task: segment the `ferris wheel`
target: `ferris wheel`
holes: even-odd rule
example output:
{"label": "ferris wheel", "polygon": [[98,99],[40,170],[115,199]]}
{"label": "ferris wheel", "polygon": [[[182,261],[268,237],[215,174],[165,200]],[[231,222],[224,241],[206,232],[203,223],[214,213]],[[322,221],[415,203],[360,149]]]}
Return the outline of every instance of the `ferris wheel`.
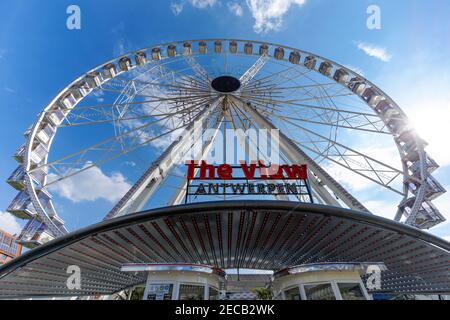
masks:
{"label": "ferris wheel", "polygon": [[[393,197],[398,200],[398,211],[391,214],[394,219],[426,230],[445,220],[431,201],[446,191],[431,174],[439,167],[424,149],[427,144],[419,137],[398,105],[378,87],[351,69],[318,55],[294,48],[271,43],[243,40],[213,39],[180,41],[157,45],[124,55],[101,65],[76,79],[58,94],[38,116],[36,121],[25,133],[26,141],[13,156],[20,163],[7,182],[20,192],[6,211],[28,221],[19,238],[24,245],[32,247],[68,233],[54,205],[51,191],[54,186],[94,168],[114,169],[130,159],[140,163],[140,168],[129,178],[134,184],[106,215],[107,219],[139,211],[162,192],[168,197],[167,206],[182,203],[187,188],[185,180],[178,170],[180,163],[171,155],[181,156],[193,148],[187,134],[195,130],[195,123],[201,123],[204,145],[196,156],[200,159],[206,159],[218,132],[228,129],[237,130],[260,129],[279,130],[279,147],[283,162],[307,164],[314,201],[325,205],[345,207],[368,212],[363,200],[348,188],[347,177],[355,177],[378,188],[381,197]],[[248,148],[256,148],[247,136]],[[281,200],[301,200],[287,197],[277,197]]]}

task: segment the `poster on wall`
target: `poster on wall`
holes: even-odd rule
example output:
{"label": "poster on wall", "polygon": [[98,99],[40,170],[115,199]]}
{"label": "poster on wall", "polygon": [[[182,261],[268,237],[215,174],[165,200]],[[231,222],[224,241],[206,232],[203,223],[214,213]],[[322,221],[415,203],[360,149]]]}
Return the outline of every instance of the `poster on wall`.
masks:
{"label": "poster on wall", "polygon": [[152,284],[148,286],[147,296],[147,300],[171,300],[172,298],[173,285],[171,284]]}

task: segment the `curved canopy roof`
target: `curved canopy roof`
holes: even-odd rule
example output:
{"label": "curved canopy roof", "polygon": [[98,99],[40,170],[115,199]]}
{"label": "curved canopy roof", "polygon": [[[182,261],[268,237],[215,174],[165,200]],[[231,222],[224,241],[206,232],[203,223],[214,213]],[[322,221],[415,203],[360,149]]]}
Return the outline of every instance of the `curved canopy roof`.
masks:
{"label": "curved canopy roof", "polygon": [[[388,270],[382,273],[382,291],[402,293],[439,293],[450,292],[450,243],[420,230],[389,220],[372,215],[340,208],[302,203],[275,201],[226,201],[201,203],[150,210],[105,221],[57,239],[26,253],[0,268],[0,298],[38,296],[65,296],[109,294],[145,281],[145,274],[126,273],[121,271],[122,266],[129,263],[187,263],[204,264],[222,268],[246,268],[279,270],[292,266],[315,263],[347,262],[384,263]],[[72,264],[81,268],[81,290],[68,290],[66,283],[69,275],[66,270]]]}

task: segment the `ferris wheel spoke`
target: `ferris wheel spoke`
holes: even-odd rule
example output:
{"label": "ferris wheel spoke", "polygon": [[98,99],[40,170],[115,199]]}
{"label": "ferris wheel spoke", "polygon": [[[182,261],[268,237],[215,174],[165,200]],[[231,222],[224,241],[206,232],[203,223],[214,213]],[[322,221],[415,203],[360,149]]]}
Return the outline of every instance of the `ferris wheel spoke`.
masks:
{"label": "ferris wheel spoke", "polygon": [[[161,103],[169,101],[170,100],[165,100],[161,101],[161,99],[153,99],[151,100],[145,100],[126,102],[121,103],[103,104],[94,105],[78,106],[76,108],[72,109],[72,112],[79,110],[82,112],[88,110],[97,112],[96,110],[100,110],[99,112],[110,112],[110,109],[112,109],[117,106],[126,106],[141,107],[141,105],[145,104],[156,103],[160,102]],[[186,101],[188,99],[179,99],[182,101]],[[103,109],[107,109],[107,111],[100,111]],[[52,111],[48,111],[49,115]]]}
{"label": "ferris wheel spoke", "polygon": [[250,90],[245,89],[240,92],[245,95],[266,96],[276,94],[285,97],[293,96],[295,93],[299,94],[303,96],[307,95],[308,96],[313,97],[312,90],[318,87],[323,87],[336,86],[336,83],[315,83],[313,84],[307,84],[289,87],[276,86],[272,85],[268,85],[257,87],[255,87]]}
{"label": "ferris wheel spoke", "polygon": [[67,155],[31,170],[29,171],[32,172],[38,170],[44,169],[46,167],[58,165],[63,164],[61,165],[66,165],[69,163],[74,163],[73,161],[68,163],[68,159],[81,158],[89,152],[93,152],[105,150],[111,150],[111,145],[115,142],[120,138],[130,135],[134,134],[148,127],[156,124],[169,117],[163,117],[163,118],[150,122],[138,127],[132,129],[126,132],[121,134],[120,136],[116,136],[110,137],[99,142],[91,146]]}
{"label": "ferris wheel spoke", "polygon": [[178,110],[179,111],[169,113],[147,114],[140,114],[136,112],[136,116],[130,116],[117,118],[111,117],[111,115],[107,113],[102,113],[105,117],[104,119],[84,117],[79,115],[75,115],[78,121],[71,120],[66,124],[61,125],[60,127],[70,127],[86,125],[92,125],[108,123],[117,122],[123,122],[137,120],[146,120],[159,117],[168,116],[181,117],[186,114],[190,113],[190,111],[186,111],[182,109]]}
{"label": "ferris wheel spoke", "polygon": [[322,141],[328,145],[320,151],[316,148],[312,148],[307,145],[307,143],[292,139],[297,143],[301,144],[302,146],[328,160],[340,165],[381,185],[391,190],[403,195],[403,191],[398,190],[390,186],[390,185],[395,179],[404,173],[400,170],[395,168],[383,162],[354,149],[346,146],[344,144],[337,142],[304,127],[298,125],[287,120],[283,120],[287,123],[298,128],[304,132],[317,137]]}
{"label": "ferris wheel spoke", "polygon": [[[138,93],[134,94],[134,96],[149,98],[153,98],[161,100],[169,100],[167,101],[174,100],[172,101],[187,99],[199,97],[205,97],[210,95],[209,91],[208,93],[200,94],[193,94],[180,97],[181,96],[175,95],[171,98],[170,94],[165,94],[169,96],[165,97],[162,97],[153,95]],[[112,89],[102,88],[102,91],[114,93],[122,93],[121,91]]]}
{"label": "ferris wheel spoke", "polygon": [[[317,157],[312,159],[319,164],[322,159],[323,161],[323,155],[327,153],[327,150],[331,147],[331,143],[329,141],[322,139],[318,137],[311,137],[311,136],[308,132],[304,132],[302,136],[306,138],[307,139],[306,143],[311,144],[312,144],[313,148],[315,148],[318,153],[322,155],[322,157],[316,156]],[[282,121],[278,124],[280,125],[280,129],[283,128],[287,132],[291,133],[290,129],[286,127],[285,123]],[[322,148],[319,147],[320,144],[328,144],[328,147]],[[266,113],[262,112],[262,114],[264,114],[269,117],[270,117],[270,115]],[[294,136],[296,135],[291,135]]]}
{"label": "ferris wheel spoke", "polygon": [[[129,105],[121,106],[117,103],[133,101],[137,95],[144,96],[144,93],[149,93],[153,96],[158,96],[159,98],[158,104],[149,112],[148,108],[148,104],[143,107],[146,113],[153,113],[155,109],[161,105],[163,101],[162,99],[169,99],[166,104],[175,104],[175,109],[180,110],[181,109],[177,101],[169,101],[173,98],[182,99],[182,104],[190,103],[194,103],[199,100],[199,92],[194,92],[190,90],[181,90],[175,94],[172,92],[163,92],[160,90],[156,90],[156,87],[151,83],[146,83],[137,90],[136,87],[137,78],[145,76],[142,74],[132,79],[132,81],[125,84],[127,86],[120,94],[120,95],[115,102],[115,108],[117,112],[112,112],[111,114],[116,117],[116,121],[113,121],[115,133],[119,133],[122,131],[121,124],[121,119],[125,118],[125,114],[129,111],[130,107]],[[174,76],[174,72],[161,65],[156,65],[156,71],[162,75],[158,79],[165,79],[172,74],[171,84],[178,83]],[[124,93],[128,93],[126,88],[132,84],[134,89],[131,96],[124,96]],[[189,84],[192,88],[197,86],[192,86],[192,80]],[[179,79],[183,79],[187,76],[180,76]],[[148,73],[144,74],[148,78]]]}
{"label": "ferris wheel spoke", "polygon": [[[243,118],[240,116],[240,112],[237,111],[239,110],[233,103],[232,107],[233,111],[234,111],[235,115],[239,121],[240,124],[242,128],[244,128],[245,132],[247,129],[248,131],[249,125],[245,123]],[[233,116],[232,118],[234,119]]]}
{"label": "ferris wheel spoke", "polygon": [[[341,123],[345,124],[344,118],[341,113],[333,112],[327,114],[328,120],[330,124],[334,118],[337,120],[335,125],[331,126],[331,129],[329,135],[333,140],[337,140],[338,128],[339,130]],[[328,96],[332,95],[335,96],[340,94],[347,88],[343,88],[337,91],[330,94],[323,86],[319,86],[321,87],[316,88],[320,96]],[[338,108],[332,96],[324,100],[320,100],[319,103],[324,106],[327,106],[332,109],[336,109]],[[370,127],[365,129],[370,129],[373,127],[369,126]],[[317,112],[317,110],[314,111]]]}
{"label": "ferris wheel spoke", "polygon": [[[274,93],[281,94],[283,98],[294,97],[293,93],[297,93],[303,98],[306,96],[310,97],[311,100],[316,100],[325,98],[321,95],[318,97],[312,92],[318,88],[323,88],[326,86],[333,86],[337,85],[336,83],[332,84],[322,84],[309,77],[306,72],[301,73],[301,77],[313,83],[311,84],[299,85],[291,88],[295,88],[289,96],[288,92],[274,91],[282,89],[283,87],[271,84],[263,86],[262,88],[256,88],[262,90],[261,92],[257,92],[253,93],[250,91],[247,95],[261,98],[266,99],[264,98],[270,97],[273,101]],[[288,78],[283,83],[288,81],[292,82],[297,83],[294,79]],[[282,73],[280,76],[285,77]]]}
{"label": "ferris wheel spoke", "polygon": [[[179,82],[184,83],[188,85],[207,90],[209,86],[209,78],[206,72],[202,67],[203,71],[194,69],[194,65],[190,65],[190,68],[184,69],[183,68],[183,72],[177,71],[179,70],[174,70],[166,66],[164,67],[168,72],[172,72],[175,75],[179,75],[178,80],[174,80],[174,82],[178,81]],[[186,73],[187,70],[193,70],[195,74],[191,75]],[[199,72],[205,72],[205,76],[199,76]],[[189,63],[186,59],[185,61],[189,64]],[[196,62],[194,58],[195,64]]]}
{"label": "ferris wheel spoke", "polygon": [[[176,93],[193,94],[205,93],[209,93],[210,90],[199,88],[192,85],[192,82],[185,82],[179,81],[168,83],[155,82],[135,80],[133,82],[137,87],[136,92],[146,92],[150,91],[153,92]],[[115,83],[108,83],[104,84],[101,88],[105,90],[116,90],[121,89],[122,91],[125,87],[121,84]],[[155,88],[160,88],[158,90]],[[126,81],[123,82],[126,83]]]}
{"label": "ferris wheel spoke", "polygon": [[284,87],[282,86],[277,86],[273,87],[274,89],[279,90],[283,90],[284,92],[289,91],[294,91],[299,89],[303,89],[319,87],[326,87],[330,86],[332,87],[338,85],[336,82],[330,82],[326,83],[316,83],[308,84],[293,86]]}
{"label": "ferris wheel spoke", "polygon": [[[184,109],[184,105],[190,105],[204,100],[209,96],[202,96],[188,99],[187,98],[178,100],[174,102],[169,99],[165,99],[137,101],[96,106],[82,106],[74,108],[68,115],[60,126],[61,127],[69,127],[83,125],[90,125],[98,123],[119,122],[134,119],[147,119],[154,117],[169,115],[174,115],[186,113]],[[168,111],[167,112],[155,111],[158,107]],[[117,106],[124,106],[128,107],[117,111]],[[180,105],[179,100],[184,103]],[[172,112],[169,112],[171,109],[176,111]]]}
{"label": "ferris wheel spoke", "polygon": [[279,86],[290,81],[303,77],[311,71],[310,69],[301,69],[296,65],[290,67],[263,77],[259,78],[253,78],[253,80],[249,82],[247,86],[248,88],[257,87],[262,85],[275,86]]}
{"label": "ferris wheel spoke", "polygon": [[[181,125],[177,125],[177,127],[170,128],[164,133],[155,135],[155,133],[149,127],[160,124],[165,120],[170,120],[170,116],[165,116],[160,119],[149,122],[143,124],[137,123],[137,126],[131,125],[129,130],[119,135],[113,136],[91,146],[67,155],[31,170],[30,172],[47,168],[63,167],[65,171],[74,169],[72,168],[67,168],[67,164],[78,165],[85,161],[88,157],[90,162],[93,157],[101,158],[94,163],[103,163],[115,158],[120,155],[128,153],[151,142],[175,131],[181,129],[186,125],[180,120]],[[197,110],[204,108],[206,104],[214,100],[212,99],[190,107]],[[129,139],[130,144],[124,144],[122,139]],[[59,181],[63,179],[58,179]]]}
{"label": "ferris wheel spoke", "polygon": [[[316,155],[315,161],[319,164],[326,160],[345,168],[361,176],[398,194],[404,195],[404,192],[390,186],[390,184],[403,174],[399,170],[388,167],[385,169],[379,167],[375,168],[370,158],[364,158],[363,163],[360,161],[363,156],[359,153],[355,155],[345,152],[341,153],[333,141],[329,141],[326,137],[312,138],[310,132],[304,132],[304,136],[307,140],[305,141],[301,141],[293,139],[293,141],[301,147],[311,152]],[[326,148],[321,148],[318,144],[326,144]],[[292,131],[283,126],[287,132]],[[379,164],[379,160],[375,162]],[[356,160],[353,158],[359,158]]]}
{"label": "ferris wheel spoke", "polygon": [[[216,98],[212,97],[208,99],[203,99],[193,102],[184,102],[184,104],[174,108],[177,114],[171,117],[165,119],[166,123],[162,124],[162,127],[168,127],[168,128],[177,126],[180,123],[187,124],[190,120],[194,118],[196,111],[202,109]],[[142,135],[146,136],[147,132],[141,131],[138,134],[132,137],[134,143],[136,139],[142,139]],[[153,113],[157,109],[159,109],[159,105],[155,105],[152,109],[147,111],[149,113]],[[123,145],[123,149],[125,149],[128,142],[120,138],[120,140]],[[131,128],[136,126],[140,126],[140,122],[131,122]],[[125,128],[130,127],[126,121],[121,121]],[[126,138],[130,138],[127,135]]]}
{"label": "ferris wheel spoke", "polygon": [[116,106],[126,106],[135,105],[139,106],[140,105],[149,103],[168,102],[182,102],[197,99],[203,98],[207,98],[215,94],[201,94],[203,95],[179,96],[168,97],[166,96],[148,96],[154,98],[148,99],[140,100],[124,102],[104,104],[94,104],[82,106],[78,106],[72,110],[81,109],[86,109],[107,108],[112,108]]}
{"label": "ferris wheel spoke", "polygon": [[[303,122],[322,125],[327,126],[335,127],[337,125],[327,117],[326,118],[326,114],[318,113],[317,110],[311,110],[305,109],[300,116],[296,109],[295,112],[299,117],[294,117],[282,114],[276,114],[275,112],[276,117],[280,119],[286,119]],[[262,105],[262,111],[268,116],[275,114],[273,112],[268,112]],[[257,106],[259,104],[254,102],[253,104]]]}
{"label": "ferris wheel spoke", "polygon": [[326,99],[339,97],[343,97],[352,95],[353,94],[346,93],[344,94],[333,95],[321,96],[316,96],[308,98],[296,99],[284,100],[280,100],[268,98],[253,96],[246,96],[244,95],[240,97],[244,100],[248,98],[251,99],[260,100],[259,101],[271,104],[278,104],[295,105],[300,105],[301,102],[314,100],[319,101]]}
{"label": "ferris wheel spoke", "polygon": [[[178,127],[152,137],[147,137],[144,141],[139,143],[135,145],[129,145],[127,149],[116,148],[112,146],[104,148],[98,148],[95,150],[106,151],[106,156],[102,157],[95,161],[91,161],[87,162],[85,166],[79,169],[64,169],[65,174],[58,176],[55,180],[47,182],[44,187],[47,187],[58,182],[71,177],[85,171],[103,164],[118,157],[129,153],[133,151],[158,139],[160,139],[184,127],[184,124]],[[57,165],[52,163],[47,166],[53,168]],[[81,164],[81,161],[76,161],[75,164]],[[84,156],[87,153],[83,153]]]}
{"label": "ferris wheel spoke", "polygon": [[199,79],[195,77],[187,76],[189,75],[179,76],[178,80],[172,81],[169,85],[179,86],[185,88],[179,90],[189,91],[193,90],[203,92],[210,92],[209,82],[204,81],[203,79]]}
{"label": "ferris wheel spoke", "polygon": [[112,86],[117,88],[124,89],[128,86],[130,82],[134,82],[137,84],[142,84],[147,85],[157,81],[162,81],[171,83],[177,80],[173,71],[167,70],[163,64],[152,63],[148,69],[142,70],[136,74],[135,74],[129,79],[122,77],[116,77],[108,81],[101,86],[95,89],[100,89],[105,86]]}
{"label": "ferris wheel spoke", "polygon": [[198,88],[192,86],[188,86],[184,83],[177,81],[178,82],[168,83],[154,82],[138,81],[134,81],[138,84],[147,86],[148,85],[165,88],[169,89],[173,91],[179,91],[183,92],[187,91],[204,93],[209,92],[211,90],[207,90]]}
{"label": "ferris wheel spoke", "polygon": [[[204,85],[206,79],[198,78],[187,73],[187,71],[194,70],[191,64],[188,68],[183,68],[176,70],[168,66],[168,63],[157,63],[158,70],[163,76],[159,75],[156,79],[167,79],[168,77],[164,75],[169,75],[172,79],[171,83],[188,80],[191,84],[194,83],[198,85]],[[185,57],[183,56],[177,61],[186,61]]]}
{"label": "ferris wheel spoke", "polygon": [[[295,103],[291,101],[282,101],[271,99],[265,99],[254,97],[242,97],[242,98],[267,108],[267,105],[272,105],[280,107],[290,106],[294,106],[298,108],[290,110],[283,108],[284,114],[279,113],[279,116],[285,115],[293,120],[296,120],[320,124],[348,129],[387,134],[391,134],[384,122],[377,116],[372,114],[348,110],[323,106],[312,105],[299,103]],[[298,115],[298,111],[302,111],[302,115],[298,117],[289,117],[289,111]],[[276,110],[279,112],[282,110],[278,109]]]}
{"label": "ferris wheel spoke", "polygon": [[[242,124],[246,122],[247,124],[247,125],[243,127],[247,130],[252,127],[254,128],[258,128],[258,127],[254,121],[237,105],[239,104],[233,103],[234,104],[233,106],[236,112],[236,113],[241,121],[240,120],[241,124]],[[241,114],[242,116],[242,117],[240,116]]]}
{"label": "ferris wheel spoke", "polygon": [[[296,117],[281,115],[278,117],[281,119],[286,119],[295,121],[306,122],[313,124],[316,124],[346,129],[364,131],[373,133],[390,134],[385,125],[384,122],[379,119],[375,119],[375,121],[370,121],[372,120],[365,116],[349,115],[344,115],[340,112],[336,112],[331,114],[327,111],[323,111],[322,113],[317,112],[315,109],[311,110],[305,108],[306,112],[302,112],[302,116]],[[323,116],[330,116],[331,119],[324,120]],[[313,113],[308,116],[307,111],[313,111]],[[298,113],[298,110],[295,111]]]}
{"label": "ferris wheel spoke", "polygon": [[[186,73],[187,71],[191,70],[191,67],[175,70],[174,70],[168,66],[166,62],[161,64],[153,64],[153,67],[143,72],[131,79],[136,83],[145,87],[151,86],[168,87],[170,88],[183,87],[187,90],[196,88],[198,90],[208,91],[207,83],[203,80],[192,76]],[[115,78],[105,84],[106,85],[116,86],[124,88],[130,80],[119,79]]]}
{"label": "ferris wheel spoke", "polygon": [[[286,102],[285,104],[289,106],[296,106],[301,107],[307,109],[313,109],[322,110],[328,112],[339,112],[354,116],[363,116],[375,118],[377,117],[376,115],[364,112],[355,111],[351,110],[336,108],[332,108],[325,106],[323,106],[307,104],[300,103]],[[276,100],[270,99],[253,98],[254,101],[258,101],[260,103],[264,103],[283,106],[284,102],[280,102]]]}
{"label": "ferris wheel spoke", "polygon": [[[295,93],[300,94],[301,97],[308,96],[313,100],[320,99],[328,98],[330,101],[333,96],[325,94],[326,95],[322,94],[322,91],[326,93],[325,87],[330,87],[339,86],[341,92],[348,89],[346,87],[342,87],[340,83],[328,83],[322,84],[308,76],[307,72],[305,73],[301,73],[302,78],[312,83],[313,84],[307,84],[289,87],[285,87],[294,89],[290,96],[287,91],[283,95],[284,98],[291,96]],[[273,96],[272,92],[280,92],[278,91],[273,91],[284,87],[274,84],[266,84],[266,85],[257,89],[263,90],[261,93],[259,92],[252,93],[251,91],[246,95],[251,95],[262,98],[266,98],[268,96]],[[313,90],[321,89],[318,99],[317,94],[313,94]],[[286,80],[297,84],[297,81],[291,78],[289,78]],[[283,78],[287,78],[283,73],[279,73],[279,76]],[[348,94],[353,96],[353,93]],[[321,100],[319,103],[323,104]]]}
{"label": "ferris wheel spoke", "polygon": [[[63,162],[54,161],[48,164],[48,167],[59,173],[57,179],[47,182],[45,186],[51,185],[97,166],[101,165],[122,155],[128,154],[139,148],[164,137],[178,130],[182,129],[187,126],[183,124],[177,127],[168,129],[164,132],[151,137],[147,135],[143,137],[139,136],[140,139],[132,138],[139,143],[128,144],[126,150],[116,145],[109,145],[103,146],[103,144],[89,150],[84,150],[76,154],[79,158],[74,161],[70,162],[65,161]],[[107,153],[95,161],[90,160],[88,161],[84,161],[86,154],[90,151],[104,151]],[[83,165],[84,162],[84,166],[80,168],[75,168],[75,166]],[[69,160],[70,156],[65,158],[65,160]],[[57,169],[58,165],[63,169]]]}
{"label": "ferris wheel spoke", "polygon": [[185,60],[195,72],[198,77],[203,80],[209,82],[210,80],[209,76],[205,69],[200,65],[192,54],[186,54],[188,55],[184,55]]}

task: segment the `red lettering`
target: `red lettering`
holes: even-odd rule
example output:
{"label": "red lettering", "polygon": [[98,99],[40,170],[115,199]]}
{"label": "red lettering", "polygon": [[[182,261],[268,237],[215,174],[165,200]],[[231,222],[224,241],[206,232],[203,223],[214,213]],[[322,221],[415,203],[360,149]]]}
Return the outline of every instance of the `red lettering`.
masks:
{"label": "red lettering", "polygon": [[188,165],[187,179],[191,180],[195,178],[195,168],[197,164],[197,161],[191,160],[190,161],[186,161],[186,165]]}
{"label": "red lettering", "polygon": [[282,167],[286,174],[289,179],[293,179],[306,180],[307,178],[307,166],[305,165],[293,165],[291,166],[287,165],[283,165]]}
{"label": "red lettering", "polygon": [[257,167],[255,163],[252,163],[249,167],[245,162],[241,162],[241,167],[245,177],[246,177],[247,180],[251,180],[254,179],[255,175],[256,167]]}
{"label": "red lettering", "polygon": [[233,169],[230,165],[227,164],[223,164],[218,166],[218,175],[220,179],[224,180],[228,180],[232,179],[232,175]]}
{"label": "red lettering", "polygon": [[260,174],[262,179],[266,179],[268,178],[267,174],[267,170],[265,166],[264,161],[260,160],[259,163]]}
{"label": "red lettering", "polygon": [[[208,164],[204,161],[203,160],[200,166],[200,179],[203,180],[214,180],[215,178],[215,169],[214,165],[210,165]],[[209,176],[208,177],[208,178],[205,177]]]}
{"label": "red lettering", "polygon": [[277,180],[282,179],[284,178],[282,168],[281,166],[276,164],[273,164],[269,167],[268,172],[269,170],[269,175],[270,179]]}
{"label": "red lettering", "polygon": [[[284,165],[272,164],[268,167],[265,166],[263,161],[259,159],[258,163],[252,162],[249,166],[245,161],[241,161],[241,168],[246,180],[253,180],[257,179],[266,180],[280,180],[284,179],[295,180],[306,180],[308,174],[306,165]],[[218,177],[216,177],[216,166],[207,163],[203,160],[198,166],[198,161],[190,160],[185,162],[188,167],[187,174],[187,179],[191,180],[195,179],[195,170],[200,169],[199,180],[213,180],[217,179],[226,180],[231,180],[233,177],[233,167],[228,164],[224,164],[217,166],[217,173]],[[259,168],[260,174],[260,178],[255,178],[256,168]]]}

